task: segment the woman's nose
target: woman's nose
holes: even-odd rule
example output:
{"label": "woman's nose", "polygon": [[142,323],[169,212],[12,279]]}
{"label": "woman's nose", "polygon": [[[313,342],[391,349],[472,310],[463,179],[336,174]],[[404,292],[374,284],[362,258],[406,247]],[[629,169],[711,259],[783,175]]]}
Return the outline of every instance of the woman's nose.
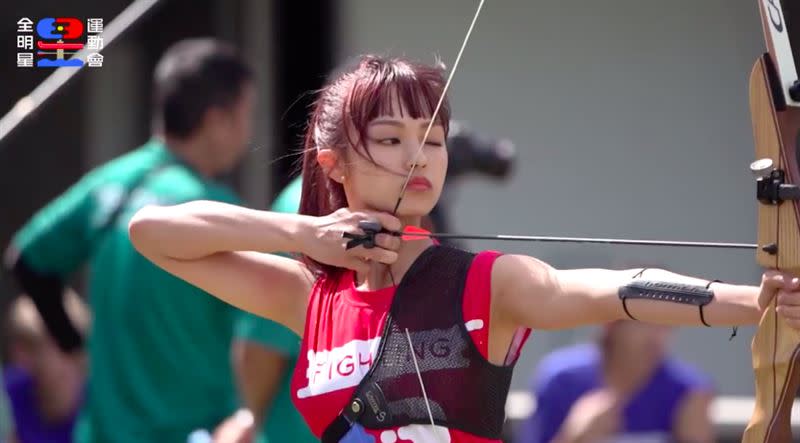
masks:
{"label": "woman's nose", "polygon": [[428,160],[425,151],[422,147],[421,141],[417,141],[419,142],[409,144],[409,151],[407,159],[407,166],[409,169],[413,167],[425,167]]}

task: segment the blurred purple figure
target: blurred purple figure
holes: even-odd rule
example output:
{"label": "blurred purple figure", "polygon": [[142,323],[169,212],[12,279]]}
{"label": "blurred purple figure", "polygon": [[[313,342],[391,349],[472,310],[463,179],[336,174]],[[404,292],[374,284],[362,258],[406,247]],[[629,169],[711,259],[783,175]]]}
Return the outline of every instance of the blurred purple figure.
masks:
{"label": "blurred purple figure", "polygon": [[[13,418],[16,436],[18,443],[71,443],[73,429],[78,412],[83,403],[86,374],[85,356],[81,353],[63,353],[47,331],[37,310],[29,297],[22,295],[13,302],[9,314],[9,347],[10,359],[9,364],[4,370],[3,376]],[[69,292],[64,299],[65,310],[83,335],[89,326],[89,310],[74,292]]]}
{"label": "blurred purple figure", "polygon": [[707,376],[691,366],[668,355],[669,327],[649,324],[628,320],[620,320],[603,327],[596,343],[581,344],[554,351],[543,359],[536,372],[531,389],[536,399],[535,413],[523,423],[514,441],[520,443],[658,443],[680,442],[709,443],[714,441],[713,427],[710,415],[710,405],[713,398],[713,385]]}

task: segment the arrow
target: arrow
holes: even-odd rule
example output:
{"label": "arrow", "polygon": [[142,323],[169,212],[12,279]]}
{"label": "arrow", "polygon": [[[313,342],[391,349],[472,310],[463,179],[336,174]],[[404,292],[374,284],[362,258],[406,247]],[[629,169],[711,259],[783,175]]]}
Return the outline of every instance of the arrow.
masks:
{"label": "arrow", "polygon": [[400,236],[402,240],[410,241],[431,238],[471,239],[480,240],[524,241],[539,242],[575,243],[613,244],[655,246],[686,247],[718,248],[727,249],[742,249],[753,250],[758,248],[758,244],[741,243],[701,242],[624,239],[567,237],[518,235],[496,234],[489,235],[448,233],[433,233],[415,226],[408,226],[401,232],[383,232],[396,236]]}
{"label": "arrow", "polygon": [[[653,246],[688,247],[726,249],[739,249],[754,250],[759,248],[758,244],[744,243],[705,242],[652,240],[577,237],[536,236],[526,235],[488,234],[433,233],[417,226],[407,226],[401,231],[391,231],[384,228],[378,223],[373,221],[361,221],[358,225],[364,234],[343,233],[343,237],[353,239],[348,244],[347,249],[361,245],[367,248],[374,247],[375,235],[381,233],[399,237],[405,241],[413,241],[428,238],[436,238],[513,241],[547,242],[556,243],[582,243],[628,245]],[[768,253],[773,254],[777,253],[776,245],[770,244],[760,248]]]}

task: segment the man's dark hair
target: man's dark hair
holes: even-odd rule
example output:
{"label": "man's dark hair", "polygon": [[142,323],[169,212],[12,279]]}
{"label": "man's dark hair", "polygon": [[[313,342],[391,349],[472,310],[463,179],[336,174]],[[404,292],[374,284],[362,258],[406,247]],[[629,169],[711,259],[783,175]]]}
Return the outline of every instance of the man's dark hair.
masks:
{"label": "man's dark hair", "polygon": [[223,108],[231,106],[240,98],[243,86],[253,78],[252,70],[239,55],[233,46],[211,38],[200,38],[183,40],[171,46],[164,54],[154,70],[154,114],[153,118],[156,130],[161,131],[165,134],[183,138],[188,136],[199,127],[206,112],[211,108],[218,107]]}

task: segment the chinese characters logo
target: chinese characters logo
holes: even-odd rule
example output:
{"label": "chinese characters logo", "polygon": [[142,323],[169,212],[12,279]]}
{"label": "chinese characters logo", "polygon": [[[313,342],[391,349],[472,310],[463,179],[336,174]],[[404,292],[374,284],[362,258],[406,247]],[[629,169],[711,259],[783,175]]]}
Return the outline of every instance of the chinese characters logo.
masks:
{"label": "chinese characters logo", "polygon": [[81,67],[85,65],[89,67],[101,67],[103,62],[103,56],[98,52],[80,52],[84,49],[98,51],[103,50],[103,37],[99,34],[103,33],[103,18],[87,18],[85,22],[73,17],[42,18],[35,22],[29,18],[24,17],[17,21],[17,67],[24,67],[54,68],[63,67]]}

